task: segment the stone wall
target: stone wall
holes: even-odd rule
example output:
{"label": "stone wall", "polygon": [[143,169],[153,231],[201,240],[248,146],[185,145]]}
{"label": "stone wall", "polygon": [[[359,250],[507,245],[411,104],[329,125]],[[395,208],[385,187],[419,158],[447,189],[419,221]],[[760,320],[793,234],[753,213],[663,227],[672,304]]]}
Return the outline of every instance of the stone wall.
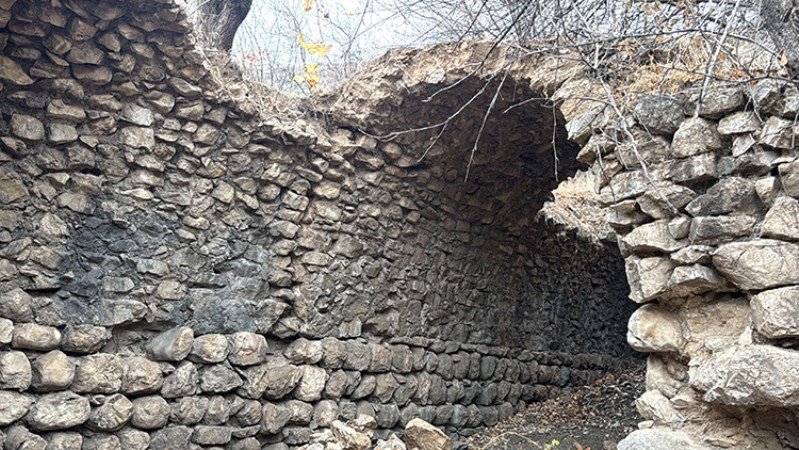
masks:
{"label": "stone wall", "polygon": [[621,449],[658,448],[736,448],[767,449],[796,448],[799,443],[797,420],[799,353],[795,350],[799,309],[795,293],[798,282],[799,192],[796,187],[796,87],[768,79],[746,89],[717,86],[709,91],[695,117],[696,99],[653,96],[644,97],[635,109],[636,124],[604,125],[604,132],[584,134],[583,162],[596,162],[597,183],[608,206],[608,220],[619,233],[619,246],[625,258],[631,299],[642,305],[629,320],[627,338],[633,348],[650,354],[647,366],[647,391],[638,401],[638,410],[648,421],[620,445]]}
{"label": "stone wall", "polygon": [[[81,448],[177,448],[223,445],[242,449],[303,444],[313,430],[360,411],[374,414],[383,433],[418,415],[454,433],[466,434],[510,415],[521,403],[543,399],[631,362],[622,334],[630,309],[618,251],[535,217],[560,177],[575,173],[577,147],[566,140],[562,118],[543,103],[528,102],[489,118],[480,152],[469,152],[488,99],[477,101],[432,146],[426,133],[376,140],[387,122],[380,120],[356,128],[346,107],[299,119],[257,110],[238,81],[226,79],[196,49],[182,9],[171,1],[127,2],[0,0],[0,388],[0,437],[8,448]],[[478,79],[426,102],[447,80],[433,77],[392,105],[360,105],[403,126],[439,120],[482,85]],[[544,92],[516,74],[515,83],[505,86],[497,111]]]}
{"label": "stone wall", "polygon": [[5,428],[6,448],[17,448],[23,442],[47,442],[59,448],[101,448],[189,448],[193,445],[224,445],[237,449],[261,448],[262,443],[306,444],[311,433],[339,418],[352,419],[361,414],[373,415],[383,436],[418,416],[455,434],[470,434],[476,428],[493,425],[513,414],[520,404],[544,399],[570,384],[585,384],[621,362],[610,357],[532,352],[436,341],[390,344],[337,339],[276,341],[255,333],[207,334],[195,338],[191,327],[176,327],[154,336],[142,348],[130,347],[119,353],[101,352],[113,337],[106,328],[89,325],[71,325],[63,329],[27,323],[14,326],[2,319],[2,342],[14,349],[0,354],[1,402],[0,422]]}

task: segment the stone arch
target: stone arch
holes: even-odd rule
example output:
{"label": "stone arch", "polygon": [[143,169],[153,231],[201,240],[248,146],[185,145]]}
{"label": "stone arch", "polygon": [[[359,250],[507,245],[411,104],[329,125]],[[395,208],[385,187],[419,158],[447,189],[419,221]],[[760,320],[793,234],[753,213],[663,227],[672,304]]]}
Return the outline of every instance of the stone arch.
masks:
{"label": "stone arch", "polygon": [[[455,46],[444,45],[422,50],[398,51],[380,59],[326,100],[332,121],[379,139],[366,139],[386,162],[371,169],[386,173],[382,183],[392,183],[393,201],[412,223],[406,223],[407,242],[418,247],[407,265],[420,268],[447,287],[428,292],[428,302],[420,304],[430,318],[417,314],[414,322],[436,324],[458,316],[454,339],[472,343],[500,342],[510,346],[529,345],[531,349],[626,354],[623,325],[633,308],[627,300],[627,288],[616,250],[596,240],[578,238],[574,232],[547,222],[541,210],[560,180],[575,174],[581,166],[575,159],[580,147],[569,140],[563,115],[549,99],[552,91],[523,63],[509,71],[503,84],[491,71],[507,56],[501,52],[484,59],[489,45]],[[484,119],[486,124],[474,155],[472,149]],[[369,164],[368,157],[355,155],[355,166]],[[484,117],[496,93],[494,112]],[[449,121],[444,129],[427,127]],[[483,61],[485,71],[472,70]],[[435,264],[424,265],[429,258],[437,258]],[[468,279],[480,279],[480,283],[468,283]],[[595,322],[586,317],[602,317]],[[446,266],[456,260],[455,268]]]}

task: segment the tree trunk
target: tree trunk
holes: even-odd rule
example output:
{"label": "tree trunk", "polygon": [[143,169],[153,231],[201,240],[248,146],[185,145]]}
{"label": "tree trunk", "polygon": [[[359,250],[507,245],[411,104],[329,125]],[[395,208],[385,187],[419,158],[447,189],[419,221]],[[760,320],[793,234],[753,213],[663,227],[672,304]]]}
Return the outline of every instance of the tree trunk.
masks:
{"label": "tree trunk", "polygon": [[799,75],[799,0],[763,0],[761,8],[761,16],[766,30],[774,42],[778,50],[783,53],[787,61],[786,65],[791,76],[795,76]]}
{"label": "tree trunk", "polygon": [[199,0],[198,16],[200,36],[203,46],[227,52],[231,51],[235,35],[239,27],[249,12],[252,4],[252,0]]}

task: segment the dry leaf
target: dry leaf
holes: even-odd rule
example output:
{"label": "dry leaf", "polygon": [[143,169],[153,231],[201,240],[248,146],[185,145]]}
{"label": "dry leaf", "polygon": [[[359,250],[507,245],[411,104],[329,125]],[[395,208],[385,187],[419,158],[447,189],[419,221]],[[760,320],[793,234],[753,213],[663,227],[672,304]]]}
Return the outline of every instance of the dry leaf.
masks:
{"label": "dry leaf", "polygon": [[301,47],[307,51],[310,55],[322,58],[328,55],[332,48],[332,44],[328,44],[320,43],[316,44],[305,40],[302,34],[303,33],[299,33],[298,40]]}
{"label": "dry leaf", "polygon": [[316,89],[318,85],[319,81],[318,70],[318,65],[315,63],[311,63],[306,65],[306,72],[303,74],[295,76],[293,80],[298,83],[306,83],[311,91]]}

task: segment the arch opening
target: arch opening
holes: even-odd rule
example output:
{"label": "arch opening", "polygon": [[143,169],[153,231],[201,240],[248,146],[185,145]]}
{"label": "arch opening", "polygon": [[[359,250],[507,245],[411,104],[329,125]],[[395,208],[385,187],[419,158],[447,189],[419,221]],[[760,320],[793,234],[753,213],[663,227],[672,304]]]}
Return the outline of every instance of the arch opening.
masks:
{"label": "arch opening", "polygon": [[[580,236],[576,232],[549,220],[540,212],[559,182],[582,168],[575,158],[580,147],[568,140],[562,115],[523,77],[500,80],[469,77],[454,83],[420,83],[409,88],[401,98],[388,97],[372,108],[387,120],[361,121],[371,126],[365,131],[393,138],[377,146],[391,160],[379,187],[391,193],[390,208],[397,223],[396,237],[404,242],[401,256],[392,261],[392,272],[411,281],[381,301],[380,296],[354,297],[352,302],[375,305],[364,321],[364,332],[385,336],[421,336],[472,344],[501,345],[520,350],[602,354],[625,357],[634,354],[625,342],[626,320],[634,309],[624,275],[623,261],[616,247]],[[341,305],[340,311],[353,311],[348,305]]]}

